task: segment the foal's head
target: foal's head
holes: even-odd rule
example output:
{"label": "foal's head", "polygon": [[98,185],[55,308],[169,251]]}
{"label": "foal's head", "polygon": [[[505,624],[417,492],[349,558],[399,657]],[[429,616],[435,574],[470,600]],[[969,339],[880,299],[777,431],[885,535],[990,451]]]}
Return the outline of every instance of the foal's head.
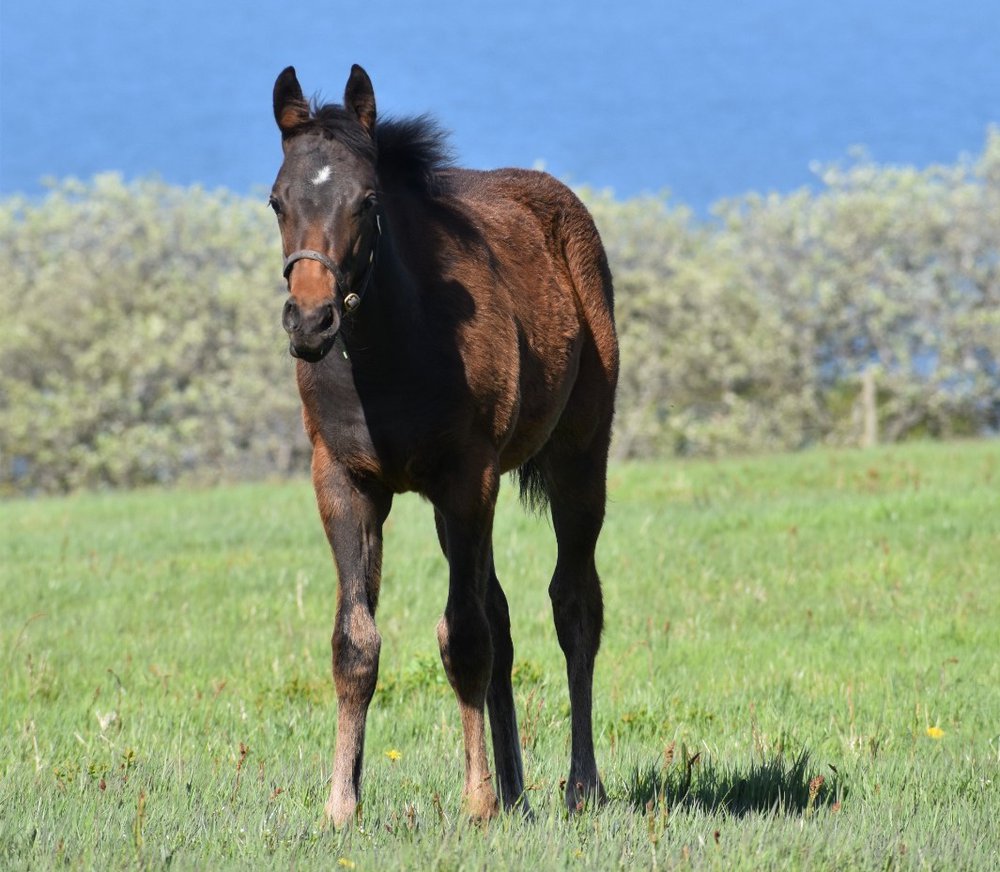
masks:
{"label": "foal's head", "polygon": [[376,191],[375,102],[371,81],[361,66],[354,65],[347,83],[343,106],[326,106],[311,113],[292,67],[286,68],[276,79],[273,100],[275,118],[282,133],[284,160],[272,189],[270,204],[277,216],[283,244],[289,295],[284,307],[282,323],[290,338],[291,355],[313,363],[323,358],[332,347],[344,317],[359,305],[371,277],[380,229]]}

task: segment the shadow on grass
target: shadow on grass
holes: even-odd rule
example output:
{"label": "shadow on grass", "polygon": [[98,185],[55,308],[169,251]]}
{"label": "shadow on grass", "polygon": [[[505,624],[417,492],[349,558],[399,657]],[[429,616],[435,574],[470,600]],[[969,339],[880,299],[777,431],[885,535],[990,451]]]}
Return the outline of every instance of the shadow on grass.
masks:
{"label": "shadow on grass", "polygon": [[696,754],[689,757],[683,749],[678,758],[636,766],[623,785],[623,800],[642,811],[663,805],[668,808],[687,807],[707,812],[723,811],[736,817],[757,813],[769,813],[793,815],[808,814],[820,807],[833,805],[842,799],[842,788],[832,767],[811,766],[809,752],[804,750],[793,758],[777,755],[731,766],[718,766]]}

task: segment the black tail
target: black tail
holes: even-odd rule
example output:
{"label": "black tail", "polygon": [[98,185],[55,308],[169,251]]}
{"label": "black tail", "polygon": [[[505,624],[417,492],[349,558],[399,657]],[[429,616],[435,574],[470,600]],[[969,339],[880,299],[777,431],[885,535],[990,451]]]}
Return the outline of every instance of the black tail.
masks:
{"label": "black tail", "polygon": [[548,508],[549,500],[544,474],[534,459],[529,459],[515,471],[518,480],[520,499],[523,505],[529,510],[540,515]]}

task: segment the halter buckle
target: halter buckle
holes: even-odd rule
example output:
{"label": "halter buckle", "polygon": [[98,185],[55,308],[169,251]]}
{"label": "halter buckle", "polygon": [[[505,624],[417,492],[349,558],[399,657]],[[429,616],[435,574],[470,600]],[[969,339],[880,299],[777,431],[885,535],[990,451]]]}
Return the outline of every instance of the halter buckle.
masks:
{"label": "halter buckle", "polygon": [[344,297],[343,304],[344,309],[348,312],[352,312],[361,304],[361,298],[357,293],[351,292]]}

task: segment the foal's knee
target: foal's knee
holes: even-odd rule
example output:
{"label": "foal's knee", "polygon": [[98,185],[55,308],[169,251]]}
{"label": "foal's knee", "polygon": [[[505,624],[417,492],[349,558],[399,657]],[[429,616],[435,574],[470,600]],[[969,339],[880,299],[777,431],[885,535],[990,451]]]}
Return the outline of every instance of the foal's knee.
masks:
{"label": "foal's knee", "polygon": [[361,607],[356,607],[346,614],[339,617],[332,637],[333,671],[338,698],[367,705],[374,693],[377,681],[381,639],[371,615]]}

